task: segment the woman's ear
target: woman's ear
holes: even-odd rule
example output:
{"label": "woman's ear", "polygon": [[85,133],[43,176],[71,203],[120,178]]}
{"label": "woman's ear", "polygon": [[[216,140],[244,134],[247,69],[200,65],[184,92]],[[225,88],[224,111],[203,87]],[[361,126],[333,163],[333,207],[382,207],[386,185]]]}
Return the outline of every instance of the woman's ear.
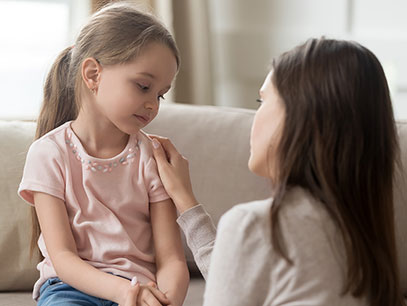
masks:
{"label": "woman's ear", "polygon": [[102,67],[99,63],[95,58],[90,57],[85,59],[82,63],[81,70],[82,78],[87,87],[94,93],[97,91],[97,88],[99,84],[101,72],[102,72]]}

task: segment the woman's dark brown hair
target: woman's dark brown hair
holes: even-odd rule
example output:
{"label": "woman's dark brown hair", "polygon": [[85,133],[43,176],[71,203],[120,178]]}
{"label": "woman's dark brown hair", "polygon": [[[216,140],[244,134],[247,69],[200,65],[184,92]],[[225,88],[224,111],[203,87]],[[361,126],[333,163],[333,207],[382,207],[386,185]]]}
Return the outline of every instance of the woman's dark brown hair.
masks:
{"label": "woman's dark brown hair", "polygon": [[[154,42],[162,43],[172,51],[178,67],[180,63],[179,53],[175,42],[172,36],[164,26],[153,16],[139,11],[131,3],[121,2],[107,5],[92,15],[89,21],[82,29],[73,47],[69,47],[62,51],[55,61],[47,77],[44,87],[44,98],[41,110],[37,121],[36,140],[45,134],[66,122],[75,119],[81,106],[80,101],[82,84],[81,67],[83,60],[89,57],[96,58],[101,65],[109,65],[122,64],[133,60],[143,49],[147,44]],[[34,207],[31,211],[32,223],[31,256],[33,255],[40,232],[37,216]]]}
{"label": "woman's dark brown hair", "polygon": [[343,290],[344,294],[349,292],[356,297],[366,297],[371,306],[387,306],[404,305],[400,287],[395,240],[393,197],[393,175],[397,164],[399,148],[389,90],[383,69],[375,55],[370,51],[356,42],[332,40],[323,38],[309,40],[304,44],[282,55],[273,62],[272,81],[284,103],[286,115],[280,142],[277,151],[278,177],[271,214],[273,230],[273,243],[286,259],[278,223],[278,213],[283,201],[286,190],[293,186],[299,186],[307,190],[318,200],[322,202],[342,233],[347,259],[347,277]]}

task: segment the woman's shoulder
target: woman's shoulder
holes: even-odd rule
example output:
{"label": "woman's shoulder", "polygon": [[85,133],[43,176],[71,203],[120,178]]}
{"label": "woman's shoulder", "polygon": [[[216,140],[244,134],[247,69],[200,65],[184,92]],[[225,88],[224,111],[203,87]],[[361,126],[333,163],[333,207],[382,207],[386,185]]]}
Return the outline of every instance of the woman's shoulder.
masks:
{"label": "woman's shoulder", "polygon": [[280,215],[282,220],[285,220],[300,224],[305,223],[317,224],[321,222],[325,222],[330,220],[330,217],[324,205],[317,199],[307,190],[303,188],[299,187],[291,187],[284,196]]}
{"label": "woman's shoulder", "polygon": [[218,225],[218,232],[226,232],[233,231],[235,236],[240,233],[246,238],[251,236],[251,232],[266,237],[268,233],[270,226],[269,214],[272,203],[272,198],[249,202],[236,205],[226,212],[221,218]]}
{"label": "woman's shoulder", "polygon": [[[313,197],[311,193],[300,187],[293,187],[288,190],[285,195],[282,202],[281,209],[284,215],[288,214],[294,218],[298,218],[311,217],[309,218],[317,217],[325,211],[321,203]],[[257,221],[265,218],[268,219],[270,210],[273,204],[273,198],[270,198],[248,202],[235,205],[222,216],[223,219],[239,219],[243,216],[252,218]]]}
{"label": "woman's shoulder", "polygon": [[[278,218],[282,236],[289,252],[289,256],[298,260],[310,263],[318,258],[322,267],[322,262],[326,261],[327,257],[335,258],[341,267],[343,264],[341,258],[346,255],[342,253],[342,239],[339,229],[324,204],[315,197],[308,191],[302,188],[296,187],[289,191],[284,198],[282,207],[281,207]],[[328,265],[325,269],[332,269],[332,265]],[[311,261],[310,254],[313,254]]]}
{"label": "woman's shoulder", "polygon": [[[289,189],[284,197],[279,214],[279,221],[285,226],[298,229],[304,229],[319,227],[325,227],[325,224],[330,223],[330,218],[324,206],[317,200],[305,189],[298,187],[294,187]],[[218,228],[222,231],[222,228],[233,228],[238,227],[246,232],[249,231],[259,232],[262,230],[265,236],[270,236],[271,232],[271,217],[270,213],[273,203],[273,198],[249,202],[236,205],[229,210],[221,217]]]}
{"label": "woman's shoulder", "polygon": [[272,197],[267,199],[254,201],[238,204],[234,206],[230,209],[223,215],[221,219],[227,219],[231,221],[236,219],[237,220],[241,220],[242,217],[247,219],[247,218],[256,220],[261,219],[265,216],[270,209],[272,204]]}

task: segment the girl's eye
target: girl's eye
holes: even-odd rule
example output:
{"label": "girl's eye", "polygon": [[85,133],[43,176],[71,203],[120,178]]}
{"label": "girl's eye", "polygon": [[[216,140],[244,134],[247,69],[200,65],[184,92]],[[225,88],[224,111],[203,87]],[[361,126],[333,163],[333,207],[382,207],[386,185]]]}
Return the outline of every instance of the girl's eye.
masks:
{"label": "girl's eye", "polygon": [[147,86],[145,86],[141,84],[137,84],[141,90],[146,91],[150,88]]}

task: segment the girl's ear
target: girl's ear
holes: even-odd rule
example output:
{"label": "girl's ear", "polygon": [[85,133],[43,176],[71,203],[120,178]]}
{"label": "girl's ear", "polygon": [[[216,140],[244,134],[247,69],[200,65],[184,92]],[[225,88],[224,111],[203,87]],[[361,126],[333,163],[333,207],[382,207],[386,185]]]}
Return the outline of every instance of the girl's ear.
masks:
{"label": "girl's ear", "polygon": [[91,58],[86,58],[82,63],[81,70],[82,78],[87,87],[93,92],[96,91],[99,84],[100,76],[102,71],[102,67],[96,59],[89,57]]}

